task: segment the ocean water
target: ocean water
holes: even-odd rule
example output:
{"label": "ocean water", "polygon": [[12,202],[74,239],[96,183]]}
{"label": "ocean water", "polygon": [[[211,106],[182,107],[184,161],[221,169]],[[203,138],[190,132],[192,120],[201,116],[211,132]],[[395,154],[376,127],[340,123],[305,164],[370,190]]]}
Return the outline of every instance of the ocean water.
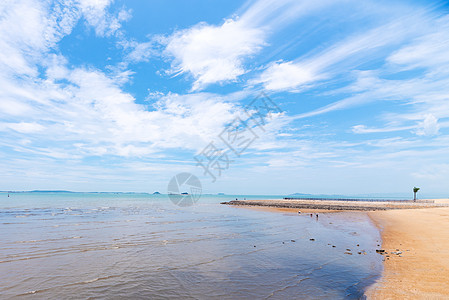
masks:
{"label": "ocean water", "polygon": [[[277,213],[220,205],[219,202],[240,198],[254,199],[275,198],[271,196],[222,196],[204,195],[195,206],[184,208],[177,207],[164,195],[72,193],[16,193],[9,195],[0,192],[0,299],[11,299],[182,299],[358,299],[362,297],[364,289],[378,278],[382,269],[381,255],[374,253],[381,235],[366,215],[354,213],[336,213],[320,214],[319,218],[289,213]],[[352,255],[344,254],[350,248]],[[366,255],[357,253],[366,250]]]}

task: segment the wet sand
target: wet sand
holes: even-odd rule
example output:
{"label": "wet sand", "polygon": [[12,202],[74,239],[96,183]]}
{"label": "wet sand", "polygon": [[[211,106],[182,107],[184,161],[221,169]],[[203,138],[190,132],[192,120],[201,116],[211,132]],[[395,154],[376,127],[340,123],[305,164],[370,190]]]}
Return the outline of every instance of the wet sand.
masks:
{"label": "wet sand", "polygon": [[[377,283],[370,287],[366,293],[368,299],[449,299],[449,207],[412,210],[394,210],[369,212],[368,214],[380,229],[382,236],[382,248],[390,254],[385,254],[384,269],[381,279]],[[444,202],[449,203],[449,201],[438,200],[439,204]],[[402,252],[401,254],[391,254],[392,251],[397,253]]]}
{"label": "wet sand", "polygon": [[262,206],[250,205],[246,205],[244,206],[239,206],[239,208],[249,209],[253,210],[262,211],[274,212],[289,213],[298,214],[299,211],[301,214],[320,213],[329,213],[342,212],[337,210],[314,209],[308,209],[288,208],[280,207]]}

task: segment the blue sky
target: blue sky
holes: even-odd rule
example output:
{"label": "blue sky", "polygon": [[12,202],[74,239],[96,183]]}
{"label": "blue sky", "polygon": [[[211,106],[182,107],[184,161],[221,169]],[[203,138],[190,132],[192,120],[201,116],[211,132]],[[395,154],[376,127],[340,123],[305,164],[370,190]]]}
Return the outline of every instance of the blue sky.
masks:
{"label": "blue sky", "polygon": [[[165,191],[170,178],[180,172],[190,172],[199,177],[206,193],[287,194],[296,192],[337,194],[410,193],[413,186],[420,186],[423,194],[449,196],[449,26],[448,5],[444,2],[420,1],[299,1],[295,0],[217,1],[138,1],[86,0],[57,2],[56,1],[2,1],[0,14],[0,190],[64,189],[78,191]],[[193,159],[211,142],[219,143],[218,135],[237,117],[244,118],[246,105],[263,92],[267,94],[283,111],[271,114],[264,128],[255,128],[258,137],[238,158],[227,152],[233,161],[214,182]]]}

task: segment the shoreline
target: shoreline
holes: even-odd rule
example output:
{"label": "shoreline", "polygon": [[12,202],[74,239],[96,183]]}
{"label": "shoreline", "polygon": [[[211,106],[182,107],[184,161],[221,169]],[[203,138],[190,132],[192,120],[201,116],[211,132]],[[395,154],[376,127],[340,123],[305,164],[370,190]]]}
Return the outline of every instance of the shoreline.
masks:
{"label": "shoreline", "polygon": [[[447,237],[449,233],[449,199],[432,199],[433,204],[416,202],[404,204],[376,203],[342,203],[345,201],[319,201],[319,203],[302,200],[304,203],[293,203],[289,200],[258,200],[234,201],[223,204],[232,205],[244,208],[275,212],[288,212],[297,213],[300,208],[303,213],[317,212],[326,213],[349,211],[367,214],[374,224],[380,231],[382,242],[380,249],[386,251],[382,254],[384,269],[379,279],[365,290],[366,299],[449,299],[449,241]],[[284,203],[288,201],[292,203]]]}

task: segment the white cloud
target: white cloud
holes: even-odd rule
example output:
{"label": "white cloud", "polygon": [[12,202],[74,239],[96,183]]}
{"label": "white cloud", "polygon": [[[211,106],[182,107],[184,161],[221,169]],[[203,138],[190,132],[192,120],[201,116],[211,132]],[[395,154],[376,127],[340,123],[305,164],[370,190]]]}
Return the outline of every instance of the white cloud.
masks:
{"label": "white cloud", "polygon": [[[449,62],[446,58],[449,28],[449,17],[435,17],[416,20],[413,25],[403,27],[400,35],[405,39],[403,45],[396,45],[396,42],[391,40],[394,35],[389,36],[389,50],[381,53],[385,58],[385,64],[376,69],[350,72],[355,80],[345,87],[329,91],[324,95],[346,95],[342,99],[319,108],[296,116],[297,120],[330,112],[354,107],[377,101],[390,101],[404,104],[400,113],[384,113],[383,117],[389,124],[383,128],[369,128],[357,124],[353,129],[355,133],[386,132],[415,129],[421,126],[416,132],[422,135],[438,132],[435,128],[430,130],[433,118],[419,125],[415,123],[423,119],[422,115],[431,114],[437,119],[448,118],[449,114],[448,94],[449,78]],[[418,67],[423,69],[411,75],[407,78],[401,79],[394,79],[398,72],[412,69]],[[342,71],[347,72],[349,68],[342,68]],[[409,22],[415,19],[404,19]],[[298,88],[292,84],[290,88]],[[424,131],[425,126],[430,129]],[[374,44],[379,43],[375,39]]]}
{"label": "white cloud", "polygon": [[449,57],[447,54],[449,51],[449,38],[448,34],[449,30],[449,17],[445,16],[434,21],[431,28],[429,28],[426,34],[417,36],[412,42],[391,54],[388,58],[388,62],[402,67],[406,69],[421,67],[427,68],[431,67],[436,69],[440,72],[447,72],[447,68],[441,68],[441,66],[449,64]]}
{"label": "white cloud", "polygon": [[[317,1],[313,2],[307,1],[285,0],[276,1],[268,0],[259,0],[243,7],[237,18],[225,20],[222,25],[216,26],[203,23],[198,24],[188,29],[177,31],[167,39],[166,44],[165,54],[173,58],[170,74],[190,74],[195,80],[192,90],[200,90],[213,83],[221,83],[229,81],[234,81],[241,75],[247,72],[244,62],[250,57],[260,51],[263,46],[267,45],[266,38],[276,29],[300,17],[335,3],[335,1]],[[134,54],[138,57],[145,57],[138,48]],[[281,78],[270,84],[278,87]],[[294,67],[287,65],[279,67],[285,69]],[[299,75],[294,75],[298,80],[302,80]],[[146,48],[148,44],[144,43],[141,48]],[[279,70],[272,70],[273,73]]]}
{"label": "white cloud", "polygon": [[[412,32],[416,29],[416,25],[405,26],[412,20],[406,18],[402,20],[397,20],[387,24],[382,25],[362,34],[351,36],[342,41],[338,42],[317,54],[306,54],[292,61],[270,63],[262,73],[257,78],[252,81],[253,84],[262,84],[265,89],[272,91],[285,91],[297,92],[314,85],[312,83],[325,79],[329,79],[344,73],[360,64],[361,62],[366,63],[376,58],[381,54],[377,53],[384,48],[393,46],[398,44],[407,37],[413,35]],[[418,22],[419,16],[412,21]],[[316,49],[311,49],[311,53],[316,52]]]}
{"label": "white cloud", "polygon": [[21,0],[19,1],[7,1],[0,5],[0,66],[3,72],[10,72],[15,74],[32,75],[36,75],[37,71],[34,63],[38,61],[42,58],[41,54],[54,46],[57,41],[64,35],[70,32],[71,28],[74,24],[77,17],[75,13],[70,9],[63,9],[60,5],[56,4],[52,6],[39,1],[33,1]]}
{"label": "white cloud", "polygon": [[107,8],[112,1],[106,0],[91,1],[85,0],[79,1],[67,1],[62,3],[58,2],[23,0],[15,1],[1,1],[0,6],[0,67],[3,74],[11,74],[35,76],[38,74],[37,65],[46,60],[48,52],[55,49],[58,42],[65,36],[69,34],[82,16],[84,16],[89,26],[93,26],[97,34],[101,36],[108,36],[116,33],[120,26],[120,22],[127,20],[129,15],[126,10],[122,9],[115,15],[108,13]]}
{"label": "white cloud", "polygon": [[131,17],[131,13],[123,8],[115,15],[110,14],[107,9],[111,4],[114,0],[79,0],[79,6],[80,10],[84,17],[88,25],[92,26],[98,36],[110,36],[117,32],[121,27],[121,22],[127,21]]}
{"label": "white cloud", "polygon": [[168,38],[165,53],[173,58],[171,73],[176,74],[187,73],[193,76],[195,80],[192,90],[199,90],[212,83],[234,80],[239,76],[245,73],[243,62],[245,58],[256,53],[264,44],[264,31],[259,28],[253,28],[245,26],[238,20],[227,19],[221,26],[214,26],[201,23],[189,29],[178,31]]}
{"label": "white cloud", "polygon": [[268,67],[266,71],[262,73],[260,77],[257,81],[257,83],[263,83],[266,90],[278,90],[293,89],[294,92],[301,86],[303,86],[320,79],[320,77],[312,70],[307,66],[302,66],[299,64],[295,64],[292,62],[282,62],[278,63],[273,63]]}
{"label": "white cloud", "polygon": [[21,122],[19,123],[0,123],[0,130],[8,129],[8,128],[16,131],[22,133],[27,133],[25,134],[31,133],[35,133],[43,130],[45,127],[39,124],[34,122],[30,123],[25,122]]}
{"label": "white cloud", "polygon": [[[145,106],[136,104],[134,97],[122,91],[120,86],[115,80],[96,70],[75,69],[71,70],[59,65],[58,79],[65,79],[65,84],[57,84],[50,78],[44,81],[37,79],[33,82],[21,79],[1,83],[5,88],[3,96],[15,99],[11,104],[16,110],[3,111],[3,117],[10,118],[19,113],[24,122],[7,124],[2,127],[12,129],[24,134],[33,132],[34,136],[27,136],[33,143],[35,151],[40,148],[35,143],[44,140],[51,151],[39,151],[40,154],[55,157],[60,153],[79,155],[100,155],[139,156],[158,152],[172,148],[181,148],[195,151],[202,147],[215,137],[222,129],[225,123],[229,122],[239,113],[240,109],[235,102],[230,102],[225,98],[212,94],[200,94],[180,95],[174,94],[160,95],[152,110],[148,110]],[[32,96],[22,95],[24,89]],[[42,122],[45,122],[45,131],[42,131],[43,127]],[[21,105],[28,109],[20,109]]]}
{"label": "white cloud", "polygon": [[128,61],[135,62],[143,62],[141,61],[147,62],[151,56],[156,55],[157,52],[154,50],[156,47],[155,43],[151,42],[147,42],[143,43],[132,42],[127,44],[129,45],[125,45],[125,48],[132,48],[132,51],[126,56],[126,60]]}
{"label": "white cloud", "polygon": [[434,115],[430,114],[426,114],[424,117],[423,121],[420,122],[416,131],[416,134],[422,136],[428,136],[437,135],[439,131],[439,127],[438,120]]}
{"label": "white cloud", "polygon": [[405,130],[409,130],[414,128],[417,126],[410,126],[396,127],[376,128],[369,128],[364,125],[356,125],[352,127],[352,132],[359,134],[372,133],[382,133],[400,131]]}
{"label": "white cloud", "polygon": [[[1,130],[15,130],[14,137],[21,141],[27,140],[27,144],[19,143],[20,147],[13,143],[5,145],[12,149],[32,155],[77,159],[84,156],[95,155],[140,156],[178,148],[196,151],[214,138],[240,111],[238,101],[247,95],[239,92],[225,97],[206,93],[183,95],[169,93],[165,95],[158,94],[154,107],[137,104],[134,97],[122,90],[122,85],[132,73],[128,70],[108,75],[99,70],[73,67],[68,67],[69,61],[54,49],[56,44],[64,35],[69,33],[80,17],[77,6],[48,6],[38,2],[21,1],[1,6],[0,33],[0,45],[5,52],[0,51],[0,64],[5,67],[0,69],[0,103],[2,123]],[[111,1],[82,2],[79,8],[89,22],[98,17],[99,23],[91,23],[100,35],[110,35],[116,29],[103,26],[101,19],[109,16],[106,10]],[[198,29],[207,35],[202,37],[207,39],[218,30],[223,38],[230,39],[237,29],[234,20],[224,24],[222,29]],[[249,53],[253,50],[239,48],[234,59],[239,60],[239,54]],[[38,66],[44,68],[44,72],[38,73]],[[250,41],[248,47],[258,42]],[[200,34],[193,41],[202,39]],[[29,19],[25,23],[24,16]],[[245,41],[240,40],[239,45]]]}
{"label": "white cloud", "polygon": [[329,0],[316,1],[298,0],[258,0],[251,3],[251,5],[245,5],[240,20],[244,23],[263,28],[274,30],[300,18],[318,12],[322,9],[328,7],[341,4],[341,1]]}

